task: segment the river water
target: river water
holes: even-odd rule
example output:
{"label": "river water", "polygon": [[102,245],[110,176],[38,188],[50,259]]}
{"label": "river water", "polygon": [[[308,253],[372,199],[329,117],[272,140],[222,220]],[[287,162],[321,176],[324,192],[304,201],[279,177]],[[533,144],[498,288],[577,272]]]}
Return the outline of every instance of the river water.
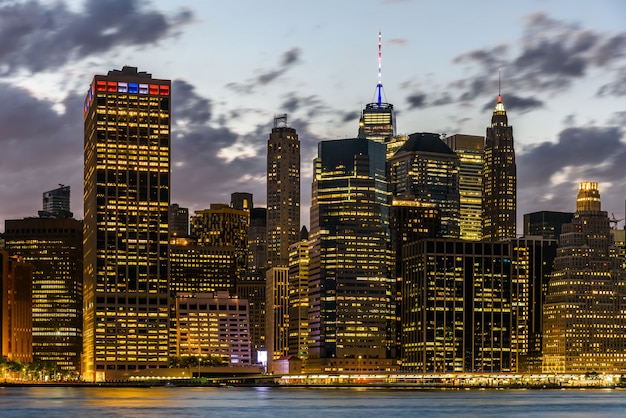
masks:
{"label": "river water", "polygon": [[49,387],[0,387],[0,417],[82,418],[117,417],[151,418],[156,417],[180,418],[195,417],[237,417],[254,418],[277,417],[313,417],[318,418],[341,417],[503,417],[507,418],[520,417],[626,417],[626,390],[425,390],[354,388],[213,388],[165,387],[143,388]]}

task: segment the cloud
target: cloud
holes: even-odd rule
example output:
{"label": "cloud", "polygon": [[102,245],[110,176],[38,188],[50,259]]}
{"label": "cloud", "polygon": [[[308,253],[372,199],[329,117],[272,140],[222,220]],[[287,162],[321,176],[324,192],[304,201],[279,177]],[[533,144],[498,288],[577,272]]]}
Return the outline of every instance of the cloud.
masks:
{"label": "cloud", "polygon": [[33,72],[55,69],[68,63],[124,46],[138,46],[155,43],[159,40],[175,34],[177,29],[191,20],[192,12],[184,10],[171,17],[159,11],[150,10],[139,0],[85,0],[81,12],[72,12],[65,1],[42,3],[36,0],[32,0],[24,3],[0,3],[0,75],[6,75],[22,69]]}
{"label": "cloud", "polygon": [[626,144],[623,130],[615,126],[606,127],[590,126],[565,128],[560,134],[557,143],[544,142],[519,151],[517,156],[518,178],[518,201],[533,202],[534,206],[529,211],[547,210],[572,211],[576,208],[572,204],[575,198],[578,183],[585,180],[598,182],[610,186],[609,190],[603,190],[603,208],[622,208],[626,181],[623,163],[626,159]]}
{"label": "cloud", "polygon": [[421,108],[425,106],[426,104],[426,95],[423,93],[415,93],[409,96],[406,99],[409,104],[409,109]]}
{"label": "cloud", "polygon": [[[537,109],[543,107],[544,103],[541,101],[531,97],[523,97],[515,95],[508,95],[503,98],[503,102],[507,110],[517,110],[517,113],[522,113]],[[483,106],[483,110],[492,110],[495,105],[495,101],[491,100]]]}
{"label": "cloud", "polygon": [[231,82],[226,85],[227,88],[240,93],[252,94],[258,86],[268,85],[283,75],[292,67],[300,62],[301,51],[298,47],[294,47],[283,53],[279,64],[278,68],[271,70],[265,70],[259,75],[242,83]]}
{"label": "cloud", "polygon": [[72,186],[72,210],[79,215],[82,211],[82,185],[83,169],[82,110],[83,98],[75,94],[67,95],[61,104],[66,110],[63,114],[54,111],[55,103],[35,98],[29,91],[4,83],[0,83],[0,127],[0,150],[0,179],[0,193],[2,200],[0,207],[0,219],[18,219],[28,216],[35,216],[41,208],[41,197],[43,192],[55,188],[60,183]]}
{"label": "cloud", "polygon": [[614,80],[601,88],[598,94],[622,96],[626,94],[624,87],[624,63],[626,56],[626,31],[615,34],[588,30],[573,24],[551,18],[543,13],[537,13],[526,17],[524,31],[518,48],[511,44],[499,45],[469,52],[458,56],[452,61],[456,64],[463,64],[474,73],[465,79],[454,83],[458,87],[464,90],[459,95],[459,100],[463,101],[472,100],[487,93],[490,87],[494,85],[498,72],[502,73],[503,84],[507,90],[543,92],[570,89],[575,81],[586,76],[593,68],[600,68],[610,73],[614,72]]}

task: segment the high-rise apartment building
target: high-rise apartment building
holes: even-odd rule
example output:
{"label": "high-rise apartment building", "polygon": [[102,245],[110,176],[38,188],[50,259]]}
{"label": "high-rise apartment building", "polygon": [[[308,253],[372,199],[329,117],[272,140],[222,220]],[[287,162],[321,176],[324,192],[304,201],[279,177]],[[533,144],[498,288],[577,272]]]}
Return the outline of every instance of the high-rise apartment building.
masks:
{"label": "high-rise apartment building", "polygon": [[6,251],[0,251],[0,356],[5,357],[10,361],[17,361],[25,363],[32,363],[32,297],[32,266],[22,261],[19,256],[12,256]]}
{"label": "high-rise apartment building", "polygon": [[134,67],[125,66],[120,70],[109,71],[107,75],[95,75],[85,100],[84,111],[84,320],[82,376],[86,381],[100,381],[120,377],[137,370],[168,366],[169,293],[168,262],[168,215],[170,200],[170,81],[152,78],[151,74],[140,72]]}
{"label": "high-rise apartment building", "polygon": [[622,260],[613,242],[607,212],[601,210],[600,195],[597,182],[581,182],[579,188],[574,216],[571,223],[563,225],[558,248],[544,306],[543,369],[544,373],[563,372],[610,372],[623,371],[626,367],[626,311],[626,273],[622,267]]}
{"label": "high-rise apartment building", "polygon": [[272,371],[272,362],[283,356],[288,354],[289,347],[288,343],[289,329],[289,301],[288,297],[289,283],[289,267],[273,267],[267,270],[265,283],[266,307],[265,341],[267,350],[268,371]]}
{"label": "high-rise apartment building", "polygon": [[460,199],[459,214],[460,238],[467,240],[480,240],[482,237],[482,176],[484,161],[484,138],[480,136],[457,134],[442,138],[442,139],[459,157],[459,193]]}
{"label": "high-rise apartment building", "polygon": [[287,126],[287,115],[281,115],[274,118],[274,127],[271,132],[267,144],[267,262],[270,267],[287,267],[289,260],[289,246],[299,240],[300,224],[300,142],[295,129]]}
{"label": "high-rise apartment building", "polygon": [[73,215],[70,209],[70,186],[67,186],[60,184],[58,188],[43,193],[43,207],[42,211],[39,211],[39,217],[46,218],[71,218]]}
{"label": "high-rise apartment building", "polygon": [[438,208],[441,219],[441,237],[458,238],[460,233],[459,221],[460,215],[459,166],[459,158],[440,138],[440,134],[428,133],[416,133],[411,135],[398,151],[388,160],[390,189],[394,199],[407,200],[434,205]]}
{"label": "high-rise apartment building", "polygon": [[509,125],[506,111],[500,94],[491,119],[491,126],[487,128],[486,133],[484,152],[483,185],[483,240],[496,240],[516,237],[516,199],[517,183],[513,133],[513,127]]}
{"label": "high-rise apartment building", "polygon": [[388,370],[394,366],[393,358],[395,338],[392,325],[395,320],[392,301],[391,259],[389,245],[389,195],[385,172],[386,144],[360,138],[319,142],[312,190],[309,280],[309,355],[307,367],[312,370]]}
{"label": "high-rise apartment building", "polygon": [[54,363],[61,371],[80,374],[81,366],[83,315],[83,225],[81,221],[69,218],[27,218],[20,220],[6,220],[5,225],[6,249],[13,255],[19,255],[25,263],[32,265],[32,352],[34,361]]}
{"label": "high-rise apartment building", "polygon": [[524,222],[523,230],[524,236],[534,235],[549,239],[553,239],[558,240],[561,233],[562,225],[570,223],[573,217],[574,213],[570,212],[540,211],[527,214],[524,214],[523,218]]}

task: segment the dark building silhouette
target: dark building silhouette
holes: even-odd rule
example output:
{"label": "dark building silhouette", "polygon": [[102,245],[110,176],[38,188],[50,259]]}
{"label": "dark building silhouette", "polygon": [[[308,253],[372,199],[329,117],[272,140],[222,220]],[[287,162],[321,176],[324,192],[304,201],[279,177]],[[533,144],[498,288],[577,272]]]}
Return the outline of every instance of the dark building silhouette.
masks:
{"label": "dark building silhouette", "polygon": [[570,223],[573,217],[574,213],[570,212],[540,211],[527,214],[524,214],[524,235],[526,236],[531,235],[540,236],[547,239],[558,239],[561,233],[562,225]]}
{"label": "dark building silhouette", "polygon": [[170,236],[178,236],[183,237],[189,235],[189,209],[181,207],[176,203],[169,206],[169,232]]}
{"label": "dark building silhouette", "polygon": [[483,230],[482,239],[487,240],[496,240],[516,237],[516,192],[517,188],[516,169],[513,134],[513,128],[509,125],[506,111],[500,94],[491,119],[491,126],[487,128],[485,141],[483,179]]}

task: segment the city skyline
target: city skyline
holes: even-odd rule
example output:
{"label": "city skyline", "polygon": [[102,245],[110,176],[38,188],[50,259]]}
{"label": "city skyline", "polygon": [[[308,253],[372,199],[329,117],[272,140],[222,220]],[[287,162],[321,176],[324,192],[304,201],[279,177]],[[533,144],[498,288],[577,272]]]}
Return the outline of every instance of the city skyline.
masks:
{"label": "city skyline", "polygon": [[[626,69],[626,31],[622,31],[626,5],[607,0],[592,8],[560,1],[530,2],[495,11],[489,2],[456,5],[458,13],[450,13],[444,6],[398,1],[363,2],[363,6],[325,3],[306,6],[273,1],[247,15],[227,4],[174,6],[166,2],[72,1],[51,3],[40,2],[0,4],[0,34],[11,40],[0,54],[0,122],[4,128],[0,133],[1,221],[37,215],[41,193],[61,183],[72,187],[71,211],[82,219],[82,104],[92,76],[127,64],[173,82],[172,99],[179,110],[172,119],[172,201],[193,211],[209,208],[210,203],[227,203],[232,192],[253,192],[256,206],[265,205],[265,144],[275,114],[287,113],[302,142],[302,223],[308,226],[312,164],[318,141],[356,137],[361,109],[376,96],[378,30],[382,32],[382,80],[386,102],[394,104],[399,134],[427,132],[484,136],[498,92],[498,70],[502,73],[502,97],[515,135],[518,170],[518,234],[523,214],[543,210],[570,210],[580,180],[598,181],[603,192],[603,208],[623,219],[626,182],[621,162],[626,156],[624,133],[626,112],[620,100],[626,93],[618,81]],[[285,25],[267,25],[279,12]],[[92,37],[81,36],[87,27]]]}

